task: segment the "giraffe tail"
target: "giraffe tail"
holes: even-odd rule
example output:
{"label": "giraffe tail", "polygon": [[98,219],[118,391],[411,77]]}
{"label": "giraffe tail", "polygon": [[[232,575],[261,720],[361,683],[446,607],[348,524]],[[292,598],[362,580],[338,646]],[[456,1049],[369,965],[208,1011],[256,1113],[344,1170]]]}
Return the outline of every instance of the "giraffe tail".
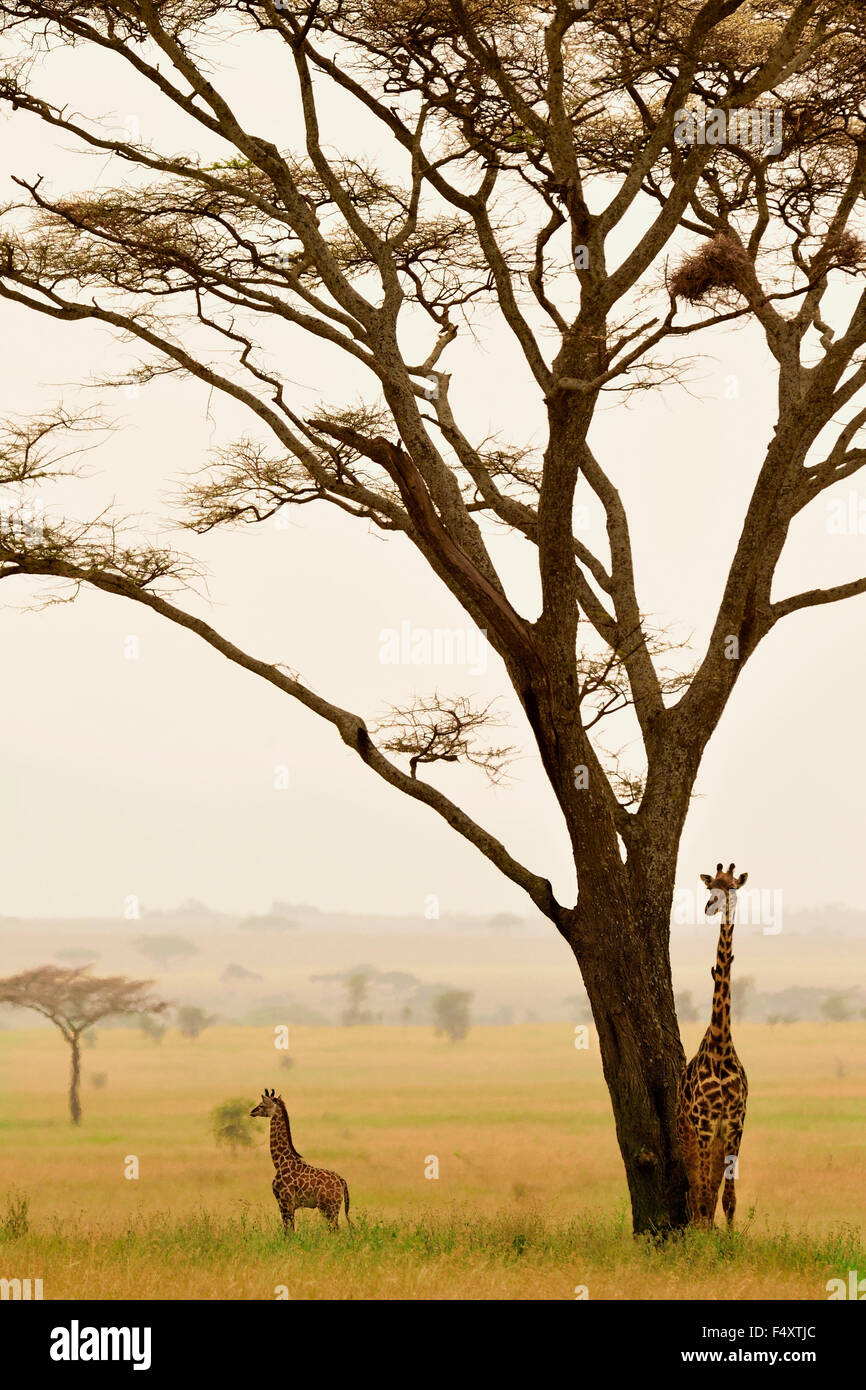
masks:
{"label": "giraffe tail", "polygon": [[349,1214],[349,1209],[350,1203],[348,1186],[345,1180],[341,1177],[340,1179],[343,1191],[345,1212],[347,1224],[351,1225]]}

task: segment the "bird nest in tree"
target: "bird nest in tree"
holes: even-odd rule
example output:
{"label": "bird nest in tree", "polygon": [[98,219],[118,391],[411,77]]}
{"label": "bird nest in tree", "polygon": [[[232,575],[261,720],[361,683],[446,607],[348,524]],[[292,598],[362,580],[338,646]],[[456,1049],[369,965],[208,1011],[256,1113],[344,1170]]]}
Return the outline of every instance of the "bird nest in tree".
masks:
{"label": "bird nest in tree", "polygon": [[[367,0],[358,10],[365,30],[388,32],[398,35],[402,46],[411,47],[414,42],[425,40],[429,43],[458,38],[463,33],[464,23],[456,17],[450,0]],[[517,23],[526,7],[521,0],[464,0],[465,23],[474,28],[490,28]]]}
{"label": "bird nest in tree", "polygon": [[669,283],[670,292],[676,298],[696,303],[712,292],[734,290],[744,293],[754,274],[753,266],[746,252],[735,239],[721,232],[680,263],[671,277]]}
{"label": "bird nest in tree", "polygon": [[846,229],[827,239],[826,248],[830,254],[830,267],[855,272],[866,269],[866,240],[854,233]]}

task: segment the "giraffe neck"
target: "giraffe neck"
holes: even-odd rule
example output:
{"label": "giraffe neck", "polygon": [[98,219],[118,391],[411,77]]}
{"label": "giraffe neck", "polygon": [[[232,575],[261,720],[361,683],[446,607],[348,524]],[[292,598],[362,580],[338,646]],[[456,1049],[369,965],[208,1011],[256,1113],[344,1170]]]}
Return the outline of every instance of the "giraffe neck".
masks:
{"label": "giraffe neck", "polygon": [[293,1143],[288,1115],[283,1102],[278,1102],[270,1121],[270,1151],[273,1163],[277,1166],[280,1159],[284,1159],[287,1155],[300,1161],[301,1156],[295,1148]]}
{"label": "giraffe neck", "polygon": [[734,921],[734,908],[730,893],[726,890],[725,895],[724,916],[719,935],[716,963],[713,972],[714,986],[711,1025],[712,1040],[722,1045],[730,1041],[731,1036],[730,1019],[731,1001],[730,997],[731,967],[733,959],[732,944]]}

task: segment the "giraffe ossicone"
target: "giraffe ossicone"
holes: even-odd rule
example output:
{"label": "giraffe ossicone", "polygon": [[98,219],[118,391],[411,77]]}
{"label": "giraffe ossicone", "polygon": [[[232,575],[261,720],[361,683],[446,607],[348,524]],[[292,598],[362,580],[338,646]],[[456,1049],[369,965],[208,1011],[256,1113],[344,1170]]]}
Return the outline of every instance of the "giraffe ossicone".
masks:
{"label": "giraffe ossicone", "polygon": [[711,1021],[694,1058],[685,1066],[680,1081],[677,1102],[677,1134],[689,1188],[689,1211],[693,1224],[709,1228],[713,1227],[720,1186],[724,1180],[722,1203],[729,1230],[733,1223],[736,1204],[735,1182],[745,1117],[748,1089],[746,1073],[733,1047],[731,1032],[731,987],[732,943],[737,890],[747,881],[748,873],[737,876],[732,862],[726,871],[718,862],[715,875],[701,874],[701,879],[711,894],[705,910],[708,917],[722,914],[715,965],[710,969],[714,985]]}
{"label": "giraffe ossicone", "polygon": [[283,1099],[272,1088],[263,1092],[260,1102],[250,1111],[251,1117],[270,1118],[270,1151],[275,1170],[272,1189],[282,1217],[284,1230],[294,1230],[295,1211],[300,1208],[319,1208],[332,1231],[338,1228],[340,1208],[344,1203],[347,1224],[351,1224],[349,1216],[349,1195],[347,1183],[338,1173],[317,1168],[305,1162],[294,1146],[288,1113]]}

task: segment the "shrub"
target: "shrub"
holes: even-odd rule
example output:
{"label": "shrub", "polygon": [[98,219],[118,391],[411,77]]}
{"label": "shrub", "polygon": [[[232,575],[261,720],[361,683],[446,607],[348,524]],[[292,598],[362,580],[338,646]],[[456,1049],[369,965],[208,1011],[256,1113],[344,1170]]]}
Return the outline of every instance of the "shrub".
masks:
{"label": "shrub", "polygon": [[211,1111],[210,1120],[211,1130],[218,1145],[226,1145],[234,1152],[243,1147],[250,1147],[253,1141],[248,1122],[248,1104],[245,1100],[236,1098],[228,1100],[217,1106]]}
{"label": "shrub", "polygon": [[13,1192],[7,1198],[6,1212],[4,1217],[0,1218],[0,1240],[7,1239],[13,1239],[26,1235],[29,1229],[28,1200],[26,1194]]}

